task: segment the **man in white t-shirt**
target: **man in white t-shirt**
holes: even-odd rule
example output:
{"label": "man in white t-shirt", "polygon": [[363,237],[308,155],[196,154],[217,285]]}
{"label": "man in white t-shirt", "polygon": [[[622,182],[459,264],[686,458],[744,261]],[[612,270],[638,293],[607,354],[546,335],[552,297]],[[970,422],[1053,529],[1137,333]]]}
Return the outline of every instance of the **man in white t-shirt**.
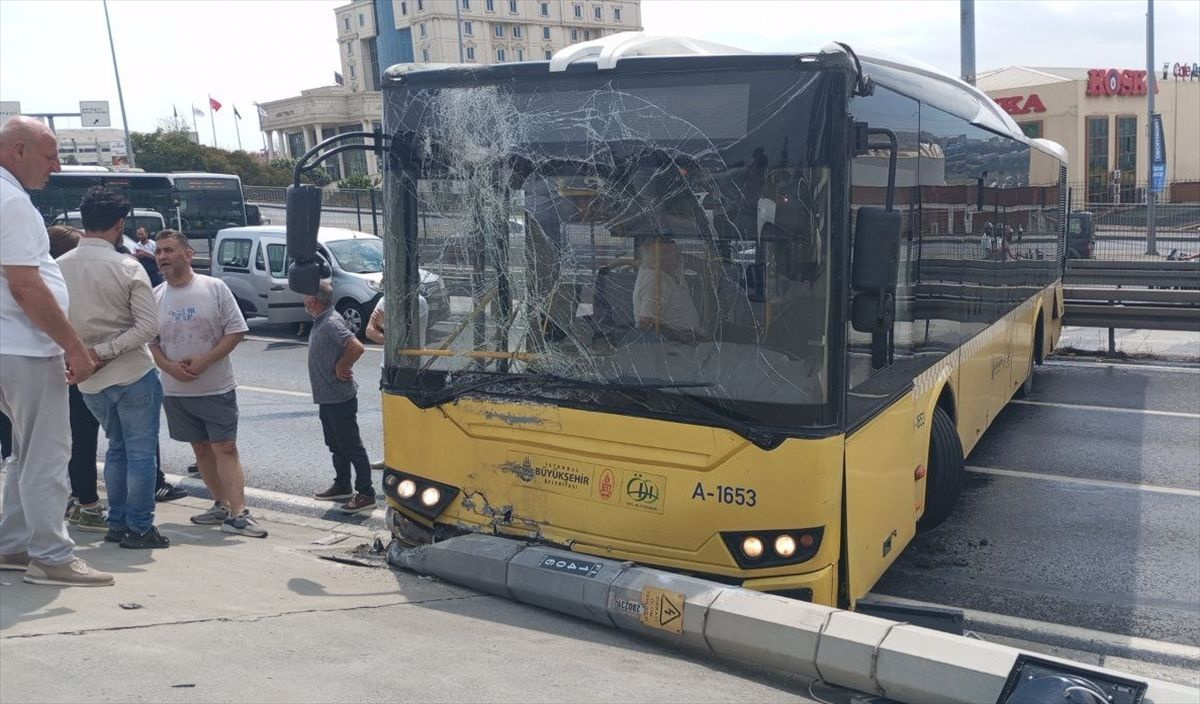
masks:
{"label": "man in white t-shirt", "polygon": [[[634,315],[637,327],[658,332],[669,339],[682,342],[692,342],[704,338],[700,322],[700,317],[684,278],[684,260],[695,259],[681,253],[674,241],[664,237],[650,240],[641,247],[641,256],[633,293]],[[703,265],[698,260],[693,266],[703,270]]]}
{"label": "man in white t-shirt", "polygon": [[136,233],[136,240],[132,248],[131,253],[143,267],[150,279],[152,287],[161,283],[163,279],[158,267],[155,257],[157,249],[155,241],[150,238],[146,227],[138,227]]}
{"label": "man in white t-shirt", "polygon": [[223,532],[261,538],[267,535],[245,507],[244,475],[236,442],[238,419],[236,384],[229,355],[243,339],[248,328],[230,289],[221,279],[195,273],[190,265],[194,252],[184,234],[168,229],[158,234],[157,261],[166,281],[154,290],[159,312],[159,338],[150,348],[158,367],[163,371],[164,407],[171,439],[192,444],[201,476],[215,500],[212,508],[190,519],[198,525],[220,525]]}
{"label": "man in white t-shirt", "polygon": [[61,271],[49,252],[49,241],[42,218],[26,191],[45,187],[51,173],[60,171],[55,136],[45,125],[29,117],[16,116],[0,127],[0,330],[0,411],[12,421],[15,461],[10,461],[4,482],[0,528],[0,569],[25,572],[25,582],[66,586],[106,586],[115,583],[112,575],[94,570],[74,552],[75,545],[67,533],[62,515],[70,493],[66,468],[70,455],[69,412],[67,384],[85,381],[95,370],[95,361],[66,316],[70,298]]}

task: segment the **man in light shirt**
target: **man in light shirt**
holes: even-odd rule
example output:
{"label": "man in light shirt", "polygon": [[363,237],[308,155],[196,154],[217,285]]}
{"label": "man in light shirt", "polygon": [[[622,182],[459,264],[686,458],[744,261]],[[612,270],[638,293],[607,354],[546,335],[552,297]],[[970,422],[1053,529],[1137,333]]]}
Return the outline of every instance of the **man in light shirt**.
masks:
{"label": "man in light shirt", "polygon": [[641,248],[641,256],[633,293],[634,316],[638,328],[656,331],[670,340],[693,343],[706,337],[701,328],[700,317],[684,277],[684,264],[686,260],[696,271],[704,272],[704,264],[699,259],[682,253],[674,241],[664,236],[648,240]]}
{"label": "man in light shirt", "polygon": [[0,570],[24,571],[25,582],[66,586],[107,586],[114,583],[113,576],[93,569],[76,555],[62,516],[69,494],[66,466],[70,456],[67,384],[87,381],[95,366],[88,350],[67,318],[68,292],[59,267],[51,257],[43,220],[26,191],[44,188],[51,174],[60,170],[55,136],[45,125],[30,117],[16,116],[0,127],[0,330],[0,411],[12,420],[15,461],[8,462],[0,520]]}
{"label": "man in light shirt", "polygon": [[192,444],[202,479],[216,501],[210,509],[190,518],[197,525],[219,525],[223,532],[259,538],[268,536],[245,507],[244,475],[236,442],[238,422],[237,387],[229,355],[243,339],[248,328],[230,289],[221,279],[195,273],[190,265],[194,252],[184,234],[170,229],[160,232],[157,241],[157,261],[166,281],[155,289],[160,321],[159,341],[150,348],[158,367],[164,372],[165,410],[171,439]]}
{"label": "man in light shirt", "polygon": [[86,405],[99,422],[109,440],[103,469],[109,505],[107,541],[132,549],[167,548],[170,542],[154,526],[156,458],[163,389],[147,344],[158,335],[158,310],[148,275],[137,261],[117,251],[131,206],[124,197],[103,187],[92,187],[79,205],[85,234],[77,246],[58,260],[72,297],[68,316],[90,349],[99,367],[92,378],[78,385]]}

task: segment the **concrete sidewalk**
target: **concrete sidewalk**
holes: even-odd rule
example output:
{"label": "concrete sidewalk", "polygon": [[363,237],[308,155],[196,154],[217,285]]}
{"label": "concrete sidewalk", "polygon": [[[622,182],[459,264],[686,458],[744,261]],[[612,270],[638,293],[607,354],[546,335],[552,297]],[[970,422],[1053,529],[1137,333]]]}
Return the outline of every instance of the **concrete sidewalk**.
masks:
{"label": "concrete sidewalk", "polygon": [[[1115,346],[1118,354],[1138,358],[1178,362],[1200,362],[1200,333],[1180,331],[1157,331],[1137,329],[1118,329],[1114,331]],[[1055,351],[1059,355],[1105,356],[1108,349],[1108,328],[1065,326]]]}
{"label": "concrete sidewalk", "polygon": [[[117,585],[105,588],[59,588],[24,584],[20,572],[0,571],[0,701],[238,702],[419,701],[809,701],[809,682],[734,664],[694,659],[613,630],[383,567],[355,566],[317,557],[371,542],[376,535],[361,527],[279,513],[258,512],[269,538],[245,538],[190,524],[187,517],[210,505],[197,498],[158,506],[157,524],[173,545],[161,551],[127,550],[103,541],[101,534],[72,531],[81,555],[98,568],[116,573]],[[848,693],[819,686],[815,691],[825,701],[848,701]]]}

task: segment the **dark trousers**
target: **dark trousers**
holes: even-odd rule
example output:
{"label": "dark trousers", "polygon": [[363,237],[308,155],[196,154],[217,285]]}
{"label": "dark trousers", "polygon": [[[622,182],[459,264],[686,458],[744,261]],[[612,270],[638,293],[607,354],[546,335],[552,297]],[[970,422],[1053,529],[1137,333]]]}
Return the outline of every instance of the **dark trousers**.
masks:
{"label": "dark trousers", "polygon": [[367,496],[375,497],[371,474],[370,461],[363,445],[357,421],[357,397],[344,402],[331,404],[319,404],[319,414],[326,444],[332,453],[332,460],[335,471],[335,485],[340,488],[349,488],[351,484],[351,465],[355,471],[354,490]]}
{"label": "dark trousers", "polygon": [[[98,502],[97,484],[98,480],[97,463],[99,423],[85,403],[82,394],[75,385],[70,385],[69,390],[71,441],[71,457],[68,465],[71,493],[81,504],[86,505]],[[157,451],[156,487],[162,486],[166,481],[161,469],[161,452]]]}
{"label": "dark trousers", "polygon": [[71,434],[71,456],[68,467],[72,495],[77,499],[80,504],[86,505],[98,502],[97,485],[97,451],[99,423],[85,403],[81,393],[75,385],[70,385],[69,390],[70,424]]}
{"label": "dark trousers", "polygon": [[10,419],[2,413],[0,413],[0,460],[8,458],[12,453],[12,425]]}

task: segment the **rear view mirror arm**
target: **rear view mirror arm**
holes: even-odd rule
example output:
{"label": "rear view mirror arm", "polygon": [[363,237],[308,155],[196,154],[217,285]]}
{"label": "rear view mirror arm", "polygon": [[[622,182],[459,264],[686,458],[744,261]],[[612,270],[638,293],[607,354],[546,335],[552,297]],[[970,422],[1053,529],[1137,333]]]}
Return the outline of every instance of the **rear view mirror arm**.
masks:
{"label": "rear view mirror arm", "polygon": [[[358,150],[367,150],[374,151],[378,156],[383,154],[386,142],[390,140],[390,136],[383,134],[381,130],[376,130],[371,132],[363,131],[348,132],[336,135],[319,143],[309,150],[296,162],[293,175],[294,185],[298,186],[302,175],[319,167],[321,163],[330,157],[345,151]],[[371,139],[375,141],[369,142],[344,144],[328,151],[323,151],[332,145],[351,139]]]}
{"label": "rear view mirror arm", "polygon": [[885,209],[891,212],[894,208],[894,200],[897,166],[898,140],[894,131],[886,128],[870,128],[866,131],[868,136],[883,135],[888,138],[890,145]]}

